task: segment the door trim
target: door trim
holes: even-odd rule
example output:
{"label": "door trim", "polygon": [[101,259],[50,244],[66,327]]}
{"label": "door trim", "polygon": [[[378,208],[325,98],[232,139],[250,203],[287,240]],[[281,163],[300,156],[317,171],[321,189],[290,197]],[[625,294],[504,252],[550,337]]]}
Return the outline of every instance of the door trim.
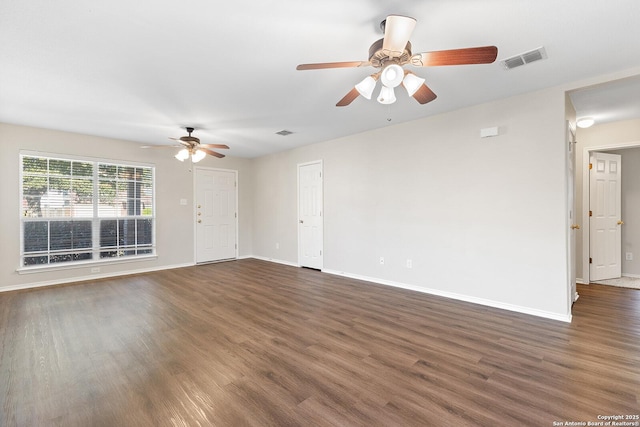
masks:
{"label": "door trim", "polygon": [[301,215],[300,208],[300,171],[301,167],[312,165],[319,165],[322,176],[322,193],[321,197],[322,201],[322,205],[321,209],[322,213],[321,217],[322,231],[322,246],[321,263],[322,265],[320,269],[322,271],[324,267],[324,190],[324,171],[323,160],[320,160],[298,163],[296,168],[297,190],[296,200],[297,206],[297,218],[296,216],[297,224],[297,263],[298,267],[302,267],[301,256],[301,229],[299,221]]}
{"label": "door trim", "polygon": [[589,242],[589,237],[591,232],[588,211],[589,211],[590,193],[589,160],[590,162],[591,152],[606,151],[619,149],[640,147],[640,141],[588,147],[583,148],[582,171],[582,224],[584,224],[582,228],[582,246],[581,250],[582,256],[582,282],[587,284],[590,283],[589,258],[590,253]]}
{"label": "door trim", "polygon": [[238,174],[238,170],[220,168],[216,168],[200,166],[194,166],[193,169],[192,206],[192,212],[191,216],[193,219],[193,257],[192,261],[194,265],[196,265],[197,255],[197,210],[196,206],[197,190],[197,170],[212,171],[230,172],[234,174],[235,186],[235,210],[236,214],[235,219],[235,239],[236,243],[235,254],[235,259],[238,259],[239,249],[240,249],[239,236],[239,226],[238,222],[239,216],[239,212],[238,208],[239,204],[238,191],[239,187]]}

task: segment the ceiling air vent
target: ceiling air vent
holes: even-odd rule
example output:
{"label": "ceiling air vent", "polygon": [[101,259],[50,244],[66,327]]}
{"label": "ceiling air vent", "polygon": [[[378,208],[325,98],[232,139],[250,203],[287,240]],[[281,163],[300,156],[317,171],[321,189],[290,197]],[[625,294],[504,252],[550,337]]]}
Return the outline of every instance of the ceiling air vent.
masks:
{"label": "ceiling air vent", "polygon": [[546,59],[547,55],[544,47],[539,47],[539,48],[519,54],[503,60],[501,62],[504,68],[508,70],[534,62],[539,60]]}
{"label": "ceiling air vent", "polygon": [[286,130],[282,130],[278,132],[275,133],[282,136],[287,136],[293,133],[292,131]]}

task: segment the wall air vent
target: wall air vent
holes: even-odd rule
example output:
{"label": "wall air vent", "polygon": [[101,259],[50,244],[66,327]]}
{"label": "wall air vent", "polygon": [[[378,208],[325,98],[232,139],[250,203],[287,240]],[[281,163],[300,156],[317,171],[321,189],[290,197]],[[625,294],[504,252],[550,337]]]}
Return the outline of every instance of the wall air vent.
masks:
{"label": "wall air vent", "polygon": [[516,55],[505,59],[500,62],[506,70],[508,70],[547,58],[546,51],[544,47],[539,47],[539,48]]}
{"label": "wall air vent", "polygon": [[293,133],[292,131],[286,130],[282,130],[278,132],[275,133],[282,136],[287,136]]}

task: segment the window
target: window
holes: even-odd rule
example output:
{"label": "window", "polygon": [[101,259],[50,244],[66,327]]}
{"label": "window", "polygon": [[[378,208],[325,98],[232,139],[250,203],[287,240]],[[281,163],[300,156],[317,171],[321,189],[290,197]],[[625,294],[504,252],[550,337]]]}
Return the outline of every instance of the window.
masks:
{"label": "window", "polygon": [[21,157],[22,184],[21,191],[22,206],[21,211],[21,266],[28,267],[87,261],[94,261],[155,254],[154,217],[154,168],[144,166],[27,155]]}

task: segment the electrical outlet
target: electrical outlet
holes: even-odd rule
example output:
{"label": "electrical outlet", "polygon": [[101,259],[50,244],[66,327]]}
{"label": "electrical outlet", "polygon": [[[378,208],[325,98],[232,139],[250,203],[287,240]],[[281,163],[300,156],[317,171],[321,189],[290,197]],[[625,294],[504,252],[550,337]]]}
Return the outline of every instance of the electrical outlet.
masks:
{"label": "electrical outlet", "polygon": [[410,269],[412,268],[412,261],[411,259],[407,259],[406,262],[406,267]]}
{"label": "electrical outlet", "polygon": [[379,259],[380,265],[384,265],[385,262],[384,257],[380,257],[380,261]]}
{"label": "electrical outlet", "polygon": [[100,267],[95,267],[91,268],[91,273],[99,273],[100,271]]}
{"label": "electrical outlet", "polygon": [[275,246],[275,247],[278,251],[279,247],[279,243],[276,243]]}
{"label": "electrical outlet", "polygon": [[626,255],[626,260],[628,261],[632,261],[633,259],[633,253],[629,252],[627,252]]}

